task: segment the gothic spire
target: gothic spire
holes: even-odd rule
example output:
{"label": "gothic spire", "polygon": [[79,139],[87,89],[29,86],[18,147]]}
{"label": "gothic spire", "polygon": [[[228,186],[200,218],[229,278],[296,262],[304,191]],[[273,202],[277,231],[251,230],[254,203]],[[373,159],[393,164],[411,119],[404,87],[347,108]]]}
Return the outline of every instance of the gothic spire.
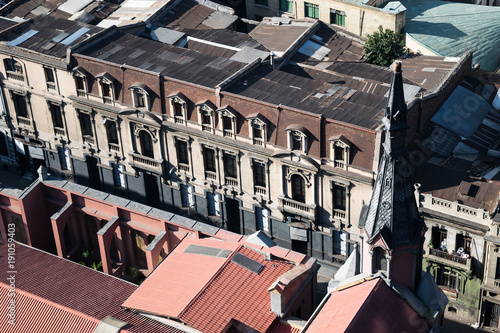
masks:
{"label": "gothic spire", "polygon": [[373,241],[380,234],[391,250],[400,245],[419,243],[424,222],[419,218],[409,172],[409,163],[407,157],[407,152],[404,141],[408,125],[406,121],[407,108],[404,97],[401,63],[397,62],[394,67],[392,81],[384,117],[382,121],[385,126],[385,140],[383,144],[384,151],[380,161],[378,173],[364,223],[368,244]]}

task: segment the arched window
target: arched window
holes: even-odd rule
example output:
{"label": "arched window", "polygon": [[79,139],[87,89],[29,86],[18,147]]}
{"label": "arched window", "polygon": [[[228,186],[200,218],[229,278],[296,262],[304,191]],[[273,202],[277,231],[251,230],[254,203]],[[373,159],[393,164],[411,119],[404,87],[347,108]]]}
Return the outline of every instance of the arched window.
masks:
{"label": "arched window", "polygon": [[300,202],[305,203],[305,183],[304,178],[299,175],[296,174],[291,177],[292,193],[292,199]]}
{"label": "arched window", "polygon": [[374,273],[378,272],[379,271],[387,271],[387,264],[386,251],[380,247],[376,247],[373,251],[373,263]]}
{"label": "arched window", "polygon": [[151,136],[147,131],[141,130],[139,133],[139,137],[141,152],[142,155],[147,157],[154,158],[153,144]]}

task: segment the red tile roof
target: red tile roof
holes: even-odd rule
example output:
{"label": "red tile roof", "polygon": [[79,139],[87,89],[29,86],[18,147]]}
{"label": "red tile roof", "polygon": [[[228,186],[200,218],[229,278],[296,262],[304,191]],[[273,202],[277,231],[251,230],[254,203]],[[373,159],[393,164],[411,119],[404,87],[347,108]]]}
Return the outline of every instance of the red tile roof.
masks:
{"label": "red tile roof", "polygon": [[287,261],[278,260],[266,261],[263,255],[243,246],[236,252],[244,255],[264,266],[258,275],[253,273],[228,259],[222,269],[215,275],[213,279],[199,294],[180,315],[180,319],[197,329],[206,333],[221,332],[233,320],[240,322],[260,332],[266,332],[278,315],[270,311],[270,295],[268,289],[281,275],[292,269],[295,265]]}
{"label": "red tile roof", "polygon": [[[204,255],[185,253],[184,251],[190,244],[223,249],[234,251],[239,245],[235,243],[227,242],[212,238],[198,239],[193,236],[189,236],[179,243],[175,249],[164,260],[148,277],[141,285],[123,304],[124,307],[134,309],[148,313],[169,317],[178,317],[183,310],[225,263],[226,258],[216,257],[212,257]],[[154,299],[151,295],[155,295]]]}
{"label": "red tile roof", "polygon": [[9,292],[9,286],[0,282],[0,314],[2,318],[0,321],[0,332],[5,333],[15,332],[60,333],[93,333],[100,321],[84,314],[45,300],[32,294],[16,289],[15,300],[15,324],[13,325],[8,323],[7,316],[8,309],[7,308],[11,298],[8,294]]}
{"label": "red tile roof", "polygon": [[381,279],[377,278],[340,290],[332,292],[329,298],[309,327],[306,333],[341,332],[361,332],[365,331],[390,333],[411,332],[429,332],[426,323],[406,302]]}
{"label": "red tile roof", "polygon": [[280,318],[277,318],[269,328],[267,332],[265,333],[299,333],[301,332],[301,328],[296,328],[281,322]]}
{"label": "red tile roof", "polygon": [[[17,321],[20,326],[15,332],[35,332],[39,333],[74,332],[93,332],[100,320],[108,316],[127,322],[124,333],[182,333],[182,331],[138,314],[120,308],[121,303],[130,296],[137,286],[121,279],[88,268],[81,265],[22,244],[16,243],[16,308]],[[0,283],[0,303],[2,307],[1,314],[6,309],[5,305],[8,300],[4,285]],[[0,245],[0,260],[5,259],[7,255],[7,245]],[[0,332],[11,332],[12,327],[2,325],[7,321],[3,319],[0,323]],[[0,281],[7,281],[8,273],[3,269],[0,273]],[[57,319],[53,323],[52,318]]]}
{"label": "red tile roof", "polygon": [[[100,320],[116,311],[132,292],[137,289],[137,286],[128,282],[83,266],[79,264],[16,242],[16,288],[82,313]],[[7,258],[7,245],[0,245],[0,257]],[[6,281],[8,274],[6,270],[0,270],[0,281]]]}

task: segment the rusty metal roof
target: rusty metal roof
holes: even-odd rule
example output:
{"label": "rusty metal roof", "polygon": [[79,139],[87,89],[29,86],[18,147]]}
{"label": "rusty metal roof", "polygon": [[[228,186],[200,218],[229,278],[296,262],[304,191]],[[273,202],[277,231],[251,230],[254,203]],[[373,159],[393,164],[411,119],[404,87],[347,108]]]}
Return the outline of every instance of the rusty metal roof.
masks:
{"label": "rusty metal roof", "polygon": [[234,61],[224,58],[202,53],[192,50],[177,47],[125,33],[116,31],[90,47],[76,52],[80,54],[120,65],[128,65],[134,67],[159,73],[162,75],[209,87],[214,87],[228,77],[246,65],[243,63]]}

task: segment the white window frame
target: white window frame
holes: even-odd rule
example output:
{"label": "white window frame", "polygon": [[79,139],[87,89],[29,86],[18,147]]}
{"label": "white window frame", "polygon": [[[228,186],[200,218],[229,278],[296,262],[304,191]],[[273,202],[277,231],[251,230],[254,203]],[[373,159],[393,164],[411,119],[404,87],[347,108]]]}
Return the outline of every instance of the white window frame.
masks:
{"label": "white window frame", "polygon": [[[170,108],[171,117],[173,118],[175,123],[184,124],[182,125],[187,125],[187,100],[182,94],[179,93],[168,96]],[[182,109],[182,116],[176,116],[175,109],[175,103],[180,104]]]}
{"label": "white window frame", "polygon": [[[132,85],[129,89],[131,92],[132,96],[133,104],[135,108],[145,109],[149,111],[151,108],[150,97],[149,93],[146,88],[143,88],[136,85]],[[138,105],[139,95],[143,95],[144,97],[144,106],[140,106]]]}
{"label": "white window frame", "polygon": [[[58,149],[58,153],[60,162],[61,170],[67,171],[71,171],[72,170],[71,161],[71,154],[70,149],[63,147],[59,147]],[[65,155],[61,155],[62,152]]]}
{"label": "white window frame", "polygon": [[[88,97],[88,88],[87,75],[85,71],[81,68],[77,68],[73,70],[73,75],[75,82],[75,88],[79,97]],[[78,86],[76,80],[77,77],[81,78],[83,83],[83,91],[78,89]]]}
{"label": "white window frame", "polygon": [[[258,118],[254,117],[256,118],[249,118],[248,120],[249,126],[249,130],[250,138],[251,138],[254,145],[259,145],[265,147],[266,145],[267,132],[267,128],[266,123],[262,120]],[[254,127],[260,127],[261,132],[262,136],[261,138],[255,138]]]}
{"label": "white window frame", "polygon": [[308,139],[306,134],[301,131],[297,130],[287,130],[288,133],[287,138],[288,149],[290,150],[294,150],[293,147],[293,137],[296,136],[300,137],[301,142],[301,146],[300,151],[305,154],[307,154]]}
{"label": "white window frame", "polygon": [[[343,140],[340,138],[336,139],[329,139],[330,143],[330,158],[334,165],[334,167],[345,169],[348,167],[350,158],[350,144],[344,141],[348,141],[347,140]],[[335,147],[339,147],[343,149],[344,151],[344,159],[337,159],[335,155]]]}
{"label": "white window frame", "polygon": [[[215,124],[214,113],[215,110],[209,105],[205,102],[204,103],[198,104],[196,106],[198,110],[198,122],[202,128],[202,132],[203,131],[214,133],[215,126],[213,125]],[[203,118],[207,113],[210,119],[210,124],[203,124]]]}
{"label": "white window frame", "polygon": [[[105,73],[95,78],[97,79],[99,83],[99,87],[100,95],[103,99],[103,103],[107,104],[111,104],[114,105],[115,101],[115,97],[114,80],[108,77],[110,77],[109,73]],[[109,85],[109,95],[111,96],[104,96],[104,92],[103,85],[106,85],[104,84]]]}
{"label": "white window frame", "polygon": [[[229,108],[231,107],[226,107],[221,109],[217,110],[217,112],[219,115],[219,129],[222,133],[224,137],[228,137],[231,138],[236,139],[236,122],[237,118],[235,113]],[[224,117],[226,117],[230,118],[231,122],[231,128],[230,130],[226,129],[224,129]]]}

